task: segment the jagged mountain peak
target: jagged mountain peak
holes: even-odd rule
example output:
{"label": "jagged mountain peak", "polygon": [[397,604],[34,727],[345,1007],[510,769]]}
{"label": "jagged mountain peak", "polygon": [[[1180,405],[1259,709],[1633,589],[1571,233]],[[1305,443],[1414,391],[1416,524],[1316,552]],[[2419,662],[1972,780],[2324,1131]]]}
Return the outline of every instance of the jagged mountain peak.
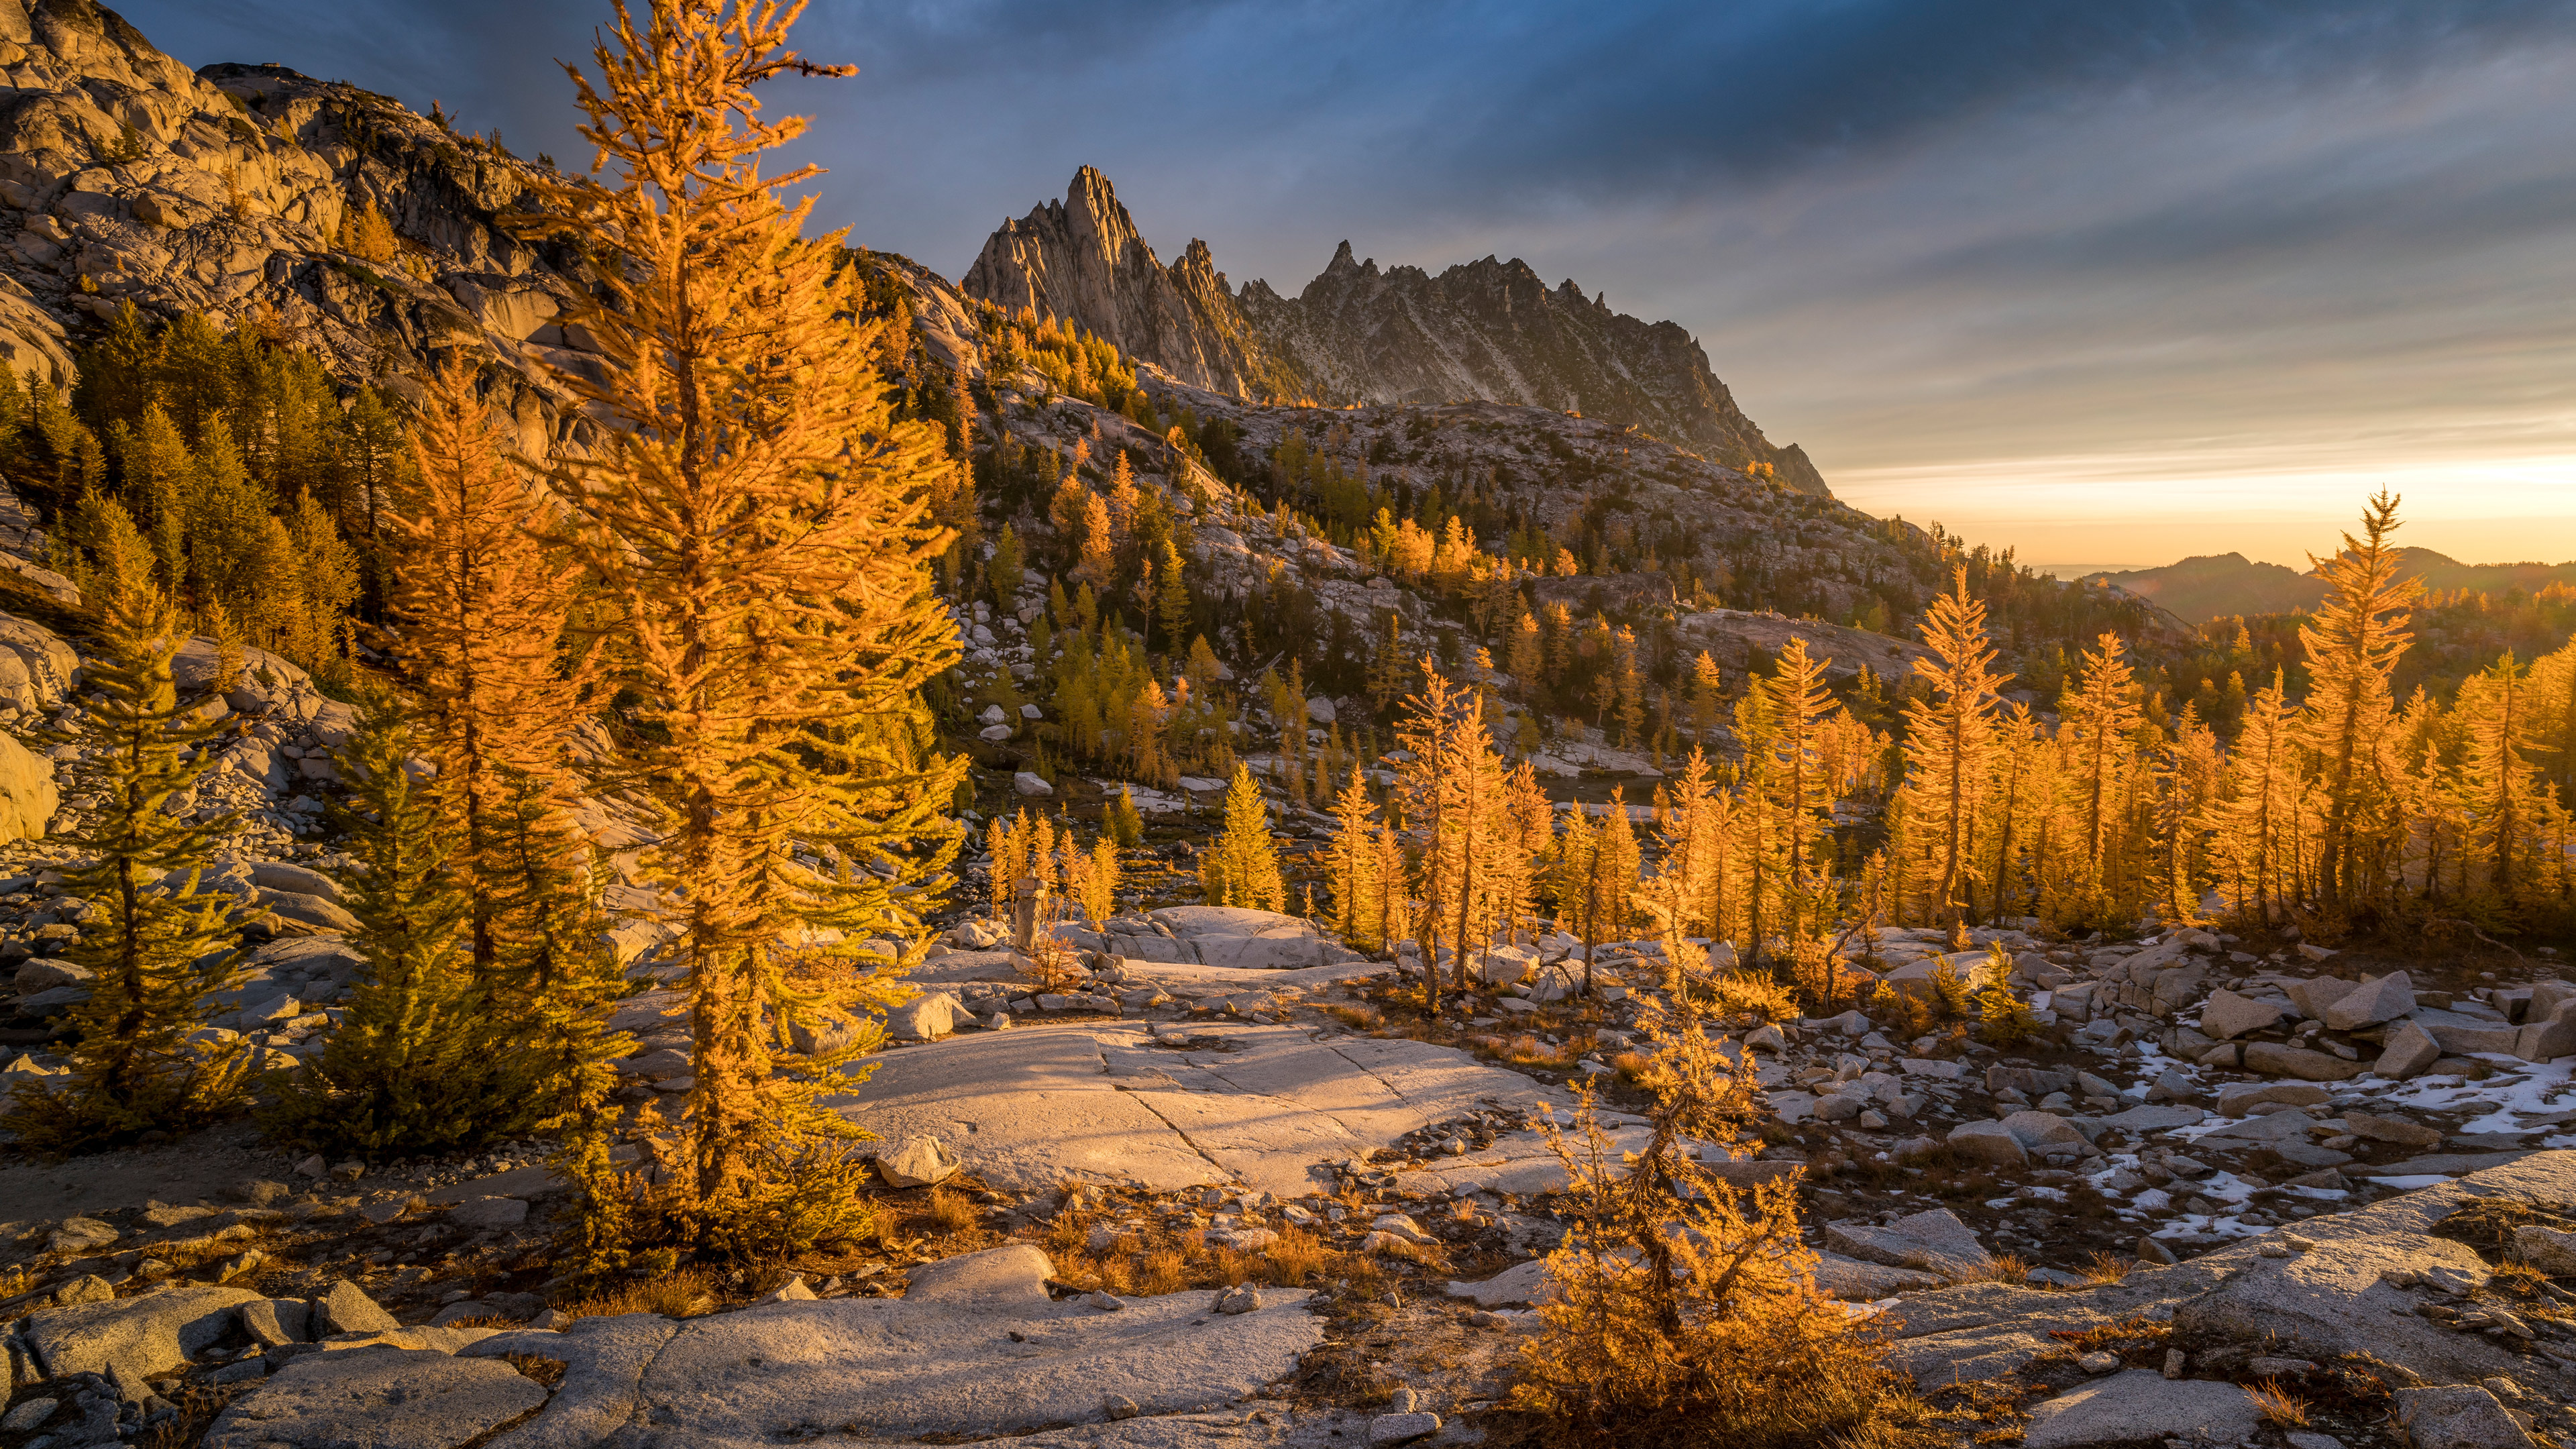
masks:
{"label": "jagged mountain peak", "polygon": [[1784,484],[1812,494],[1829,492],[1802,450],[1772,444],[1739,409],[1695,340],[1680,325],[1617,313],[1570,277],[1552,288],[1526,260],[1492,254],[1433,273],[1411,264],[1382,267],[1344,238],[1321,271],[1292,299],[1258,278],[1229,291],[1206,243],[1194,239],[1178,261],[1162,267],[1101,171],[1079,168],[1062,202],[1047,202],[993,233],[961,284],[970,296],[1081,326],[1192,386],[1246,398],[1309,398],[1322,403],[1445,403],[1466,399],[1545,407],[1628,424],[1737,468],[1768,464]]}

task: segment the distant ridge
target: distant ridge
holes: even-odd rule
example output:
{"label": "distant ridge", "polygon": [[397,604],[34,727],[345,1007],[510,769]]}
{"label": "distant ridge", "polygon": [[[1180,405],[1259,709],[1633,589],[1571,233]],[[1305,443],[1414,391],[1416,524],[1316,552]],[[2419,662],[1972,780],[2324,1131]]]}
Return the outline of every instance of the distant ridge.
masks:
{"label": "distant ridge", "polygon": [[[2222,555],[2194,556],[2160,568],[2084,575],[2088,582],[2117,587],[2152,601],[2192,624],[2231,615],[2312,610],[2324,596],[2326,586],[2313,570],[2303,573],[2282,565],[2253,562],[2232,551]],[[2552,583],[2576,584],[2576,563],[2465,564],[2427,548],[2401,548],[2404,570],[2432,590],[2499,594],[2517,586],[2532,593]]]}

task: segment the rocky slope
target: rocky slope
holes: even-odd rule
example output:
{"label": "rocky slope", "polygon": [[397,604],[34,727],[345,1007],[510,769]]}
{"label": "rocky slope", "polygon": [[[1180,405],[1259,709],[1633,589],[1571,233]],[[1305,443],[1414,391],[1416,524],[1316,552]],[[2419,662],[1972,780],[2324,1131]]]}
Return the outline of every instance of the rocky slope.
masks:
{"label": "rocky slope", "polygon": [[[512,236],[502,223],[536,169],[478,138],[454,133],[381,96],[269,66],[216,65],[192,74],[114,13],[87,0],[0,0],[0,63],[13,89],[0,96],[0,303],[0,365],[68,383],[79,334],[128,301],[150,314],[200,313],[225,326],[256,320],[325,357],[341,379],[397,385],[431,357],[461,346],[497,360],[521,377],[507,400],[531,451],[540,451],[558,429],[555,402],[532,359],[580,360],[553,317],[580,283],[579,270]],[[392,233],[370,245],[360,224],[371,210]]]}
{"label": "rocky slope", "polygon": [[1084,166],[1061,202],[1049,202],[994,232],[961,282],[970,296],[1077,324],[1190,385],[1249,399],[1310,399],[1326,404],[1441,404],[1477,399],[1569,411],[1637,428],[1733,467],[1762,462],[1797,491],[1825,496],[1828,488],[1800,448],[1770,444],[1711,371],[1704,351],[1680,326],[1616,313],[1569,281],[1551,290],[1526,263],[1489,257],[1439,273],[1356,260],[1348,241],[1298,297],[1284,297],[1259,280],[1230,293],[1204,242],[1196,240],[1167,268],[1156,260],[1105,176]]}

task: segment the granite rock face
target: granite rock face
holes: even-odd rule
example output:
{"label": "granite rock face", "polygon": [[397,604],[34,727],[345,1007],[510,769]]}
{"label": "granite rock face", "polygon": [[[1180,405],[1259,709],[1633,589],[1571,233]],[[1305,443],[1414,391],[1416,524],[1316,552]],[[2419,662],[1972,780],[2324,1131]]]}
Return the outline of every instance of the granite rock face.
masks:
{"label": "granite rock face", "polygon": [[1617,313],[1569,280],[1552,289],[1524,262],[1489,257],[1438,273],[1357,259],[1347,241],[1298,297],[1285,297],[1260,280],[1231,289],[1204,242],[1194,240],[1170,266],[1159,263],[1105,176],[1087,165],[1076,174],[1063,201],[1047,203],[994,232],[960,284],[969,296],[1078,325],[1193,387],[1253,399],[1311,397],[1324,403],[1441,404],[1470,399],[1564,410],[1631,426],[1734,466],[1767,465],[1782,484],[1806,494],[1831,495],[1802,449],[1771,444],[1714,375],[1700,345],[1680,326]]}
{"label": "granite rock face", "polygon": [[[462,346],[503,365],[499,403],[519,429],[521,446],[541,452],[565,424],[560,389],[542,374],[541,359],[581,367],[587,344],[555,323],[563,301],[582,287],[582,266],[513,236],[506,221],[543,167],[414,114],[390,98],[269,65],[216,64],[192,73],[115,13],[86,0],[0,0],[0,61],[13,87],[0,100],[0,296],[0,365],[66,386],[85,335],[130,302],[148,319],[194,312],[222,326],[260,315],[350,383],[422,371],[431,351]],[[360,238],[381,217],[396,245]]]}

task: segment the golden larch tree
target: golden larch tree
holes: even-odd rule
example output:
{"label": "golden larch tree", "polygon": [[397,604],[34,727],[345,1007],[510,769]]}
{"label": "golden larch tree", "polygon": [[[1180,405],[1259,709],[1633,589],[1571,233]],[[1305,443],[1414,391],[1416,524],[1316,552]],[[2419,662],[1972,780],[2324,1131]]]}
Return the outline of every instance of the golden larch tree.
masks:
{"label": "golden larch tree", "polygon": [[738,1235],[782,1201],[815,1202],[806,1184],[839,1162],[832,1143],[863,1133],[814,1102],[819,1080],[847,1089],[837,1059],[815,1058],[807,1075],[781,1070],[792,1030],[827,1013],[892,1002],[891,961],[797,945],[838,929],[850,938],[918,936],[917,916],[954,840],[941,815],[963,763],[929,753],[919,691],[956,658],[954,630],[929,588],[930,568],[950,541],[925,515],[943,460],[936,429],[893,419],[883,368],[905,341],[871,313],[838,234],[803,236],[812,198],[787,206],[778,195],[820,175],[812,166],[764,176],[760,158],[804,132],[803,119],[764,120],[755,86],[784,74],[846,75],[785,49],[802,2],[662,0],[640,24],[621,1],[595,54],[599,81],[568,65],[607,184],[541,184],[539,231],[601,258],[599,296],[578,299],[569,316],[597,340],[603,377],[558,376],[599,425],[589,457],[557,461],[554,484],[573,514],[567,532],[609,617],[601,635],[637,701],[624,764],[652,795],[662,835],[646,862],[687,990],[694,1067],[678,1155],[666,1166],[676,1219],[701,1241]]}

